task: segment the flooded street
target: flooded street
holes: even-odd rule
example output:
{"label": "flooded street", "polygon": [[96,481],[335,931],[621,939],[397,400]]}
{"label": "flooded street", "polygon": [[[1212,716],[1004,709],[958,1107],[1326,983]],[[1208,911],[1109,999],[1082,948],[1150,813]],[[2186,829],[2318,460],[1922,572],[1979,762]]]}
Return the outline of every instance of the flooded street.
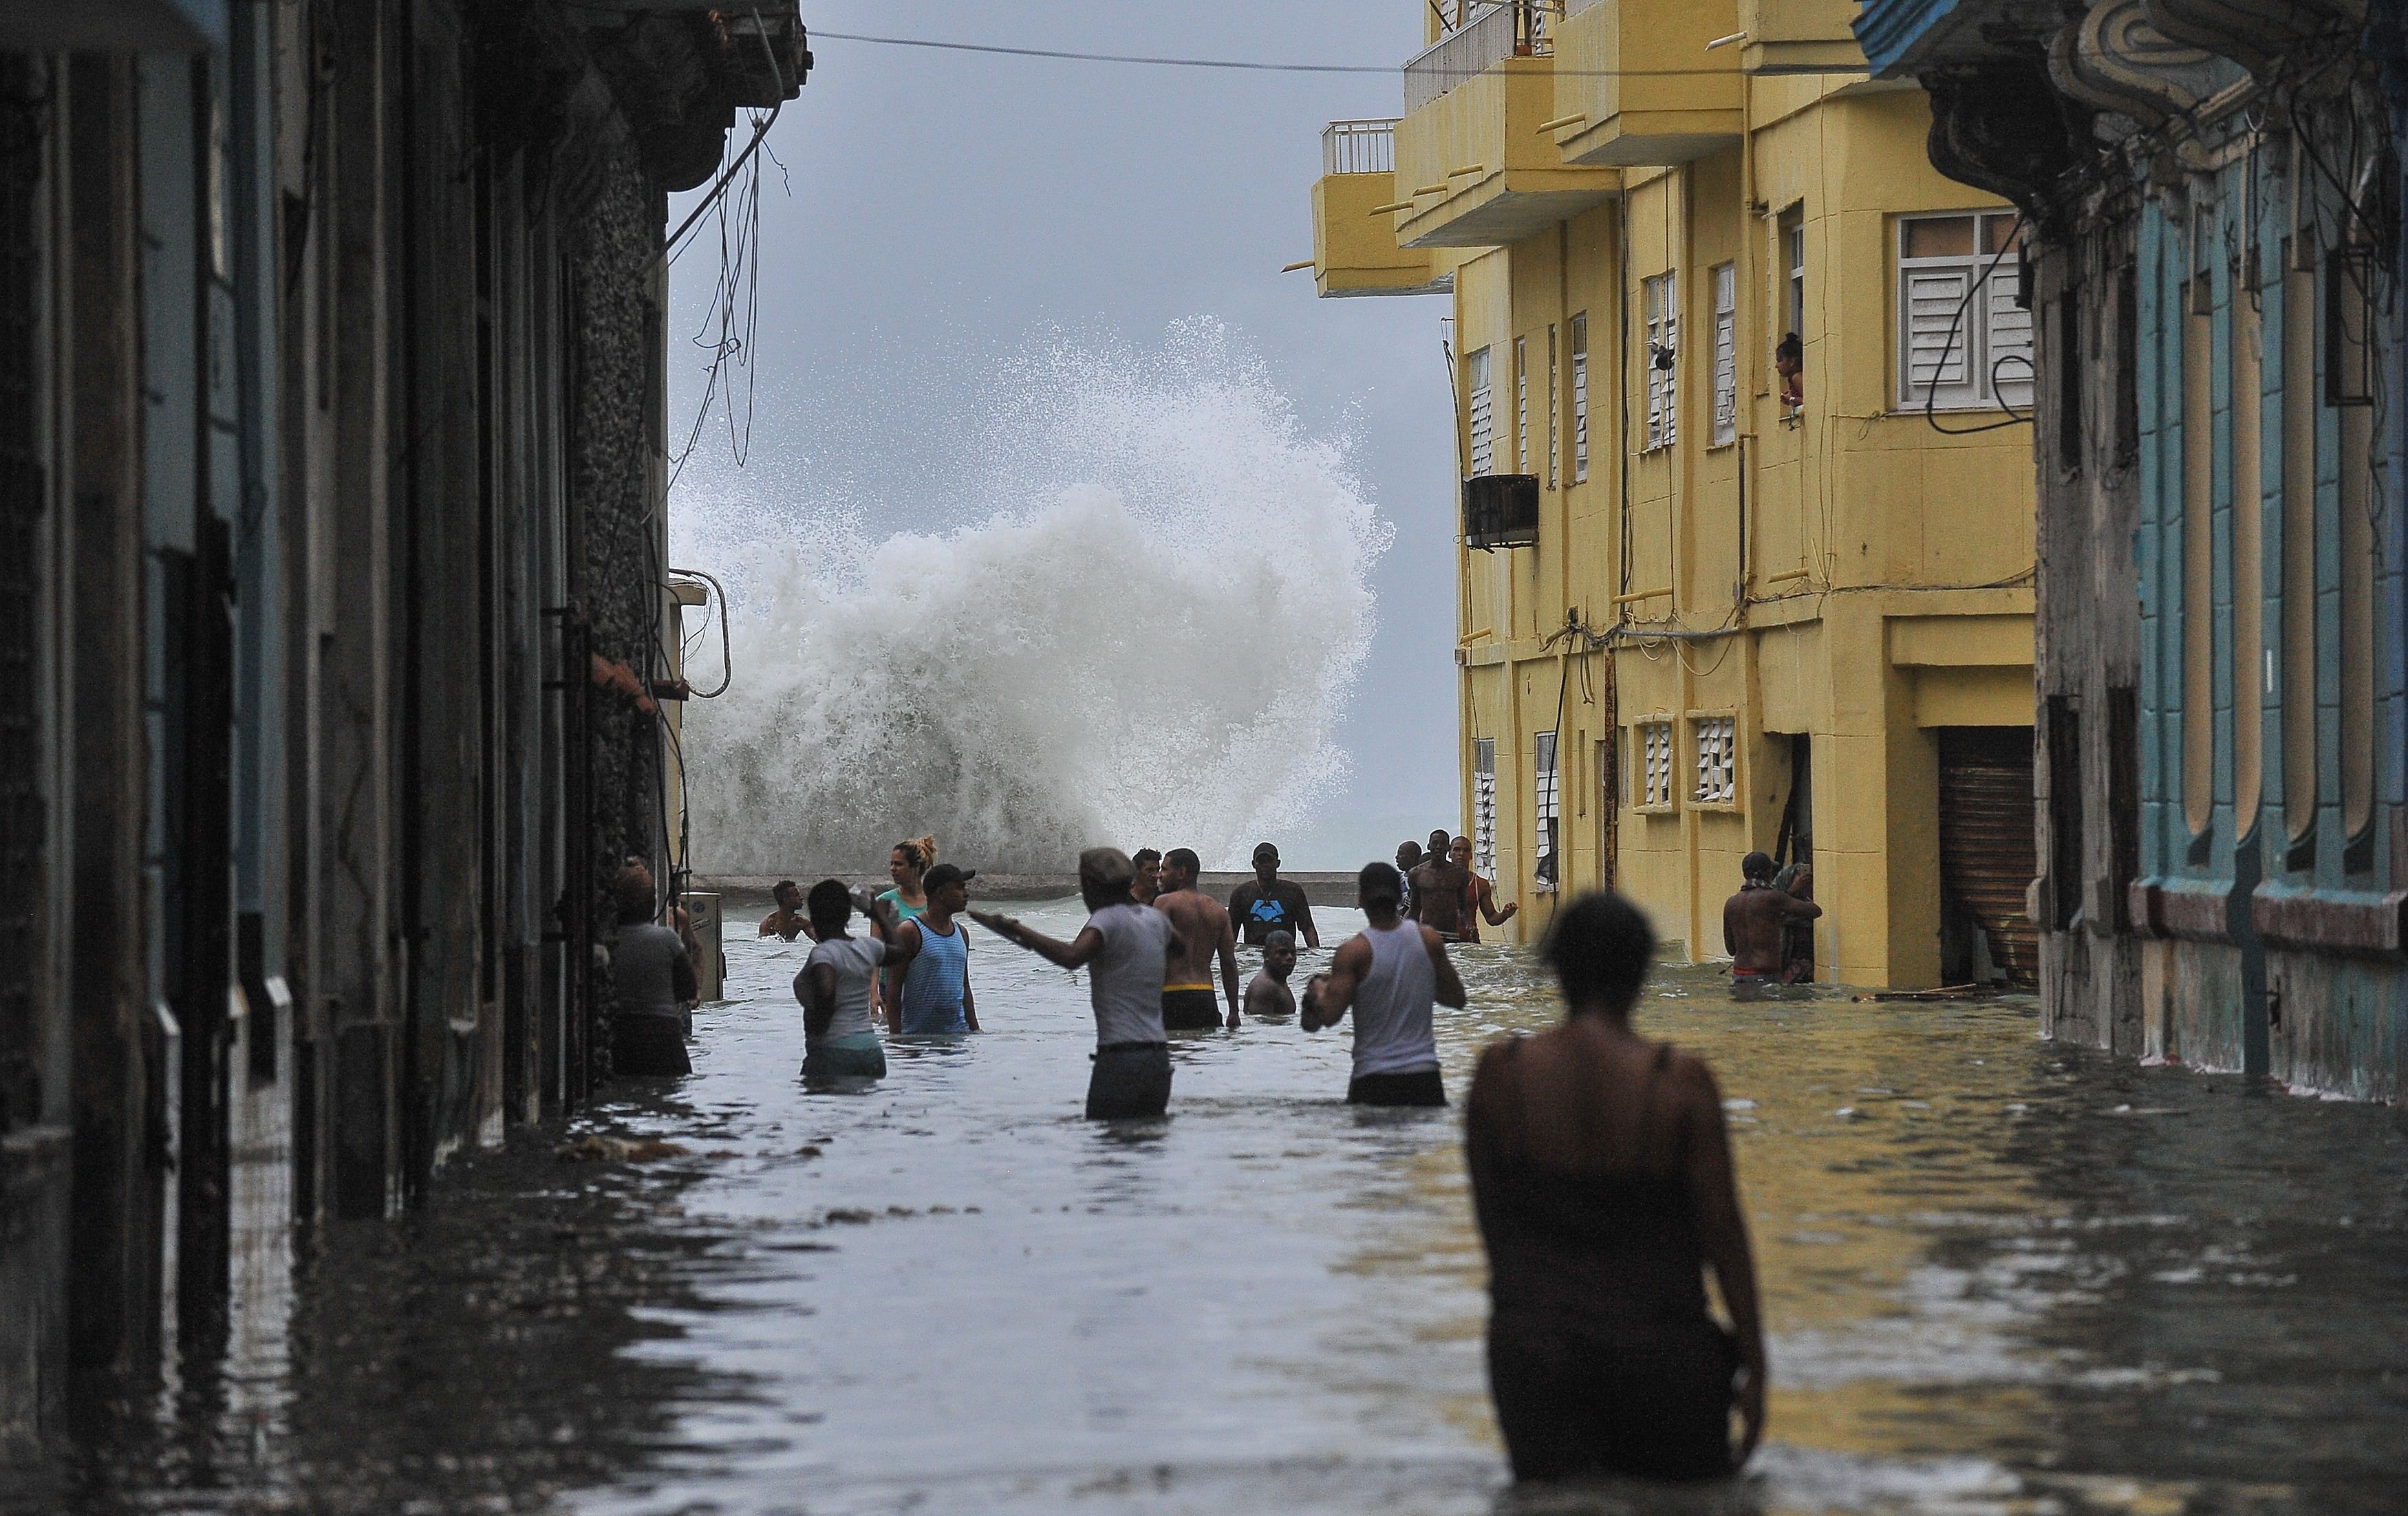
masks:
{"label": "flooded street", "polygon": [[[140,1416],[45,1487],[0,1496],[7,1510],[747,1512],[1639,1509],[1975,1513],[2394,1512],[2408,1477],[2408,1149],[2397,1110],[2314,1101],[2039,1042],[2032,1004],[1728,1003],[1717,971],[1668,970],[1641,1004],[1640,1029],[1704,1053],[1727,1096],[1766,1299],[1774,1389],[1768,1441],[1741,1489],[1711,1495],[1511,1500],[1484,1391],[1483,1266],[1451,1112],[1361,1112],[1343,1106],[1348,1038],[1275,1023],[1176,1039],[1171,1118],[1107,1128],[1080,1119],[1092,1033],[1083,983],[979,934],[971,969],[985,1034],[958,1044],[893,1045],[890,1078],[868,1094],[805,1094],[791,980],[808,948],[729,937],[730,1000],[700,1010],[692,1080],[617,1094],[570,1131],[668,1141],[685,1152],[636,1162],[566,1162],[538,1139],[478,1158],[402,1223],[337,1227],[295,1289],[289,1331],[253,1326],[240,1369],[170,1396],[162,1431]],[[1472,1005],[1440,1016],[1441,1051],[1455,1096],[1486,1038],[1558,1014],[1553,998],[1514,949],[1459,949]],[[1022,912],[1067,937],[1079,914],[1065,902]]]}

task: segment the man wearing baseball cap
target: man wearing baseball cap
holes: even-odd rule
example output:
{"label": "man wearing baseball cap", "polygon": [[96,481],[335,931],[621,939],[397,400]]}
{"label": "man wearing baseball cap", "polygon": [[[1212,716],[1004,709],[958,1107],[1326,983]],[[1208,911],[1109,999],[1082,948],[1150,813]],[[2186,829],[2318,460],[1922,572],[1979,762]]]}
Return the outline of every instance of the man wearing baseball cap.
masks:
{"label": "man wearing baseball cap", "polygon": [[1272,931],[1286,930],[1300,937],[1306,946],[1317,949],[1320,945],[1308,897],[1301,885],[1278,878],[1280,853],[1273,843],[1264,840],[1253,851],[1253,865],[1257,878],[1238,886],[1229,898],[1226,911],[1247,945],[1262,947]]}
{"label": "man wearing baseball cap", "polygon": [[885,961],[890,966],[898,960],[909,964],[889,1010],[892,1029],[898,1034],[938,1036],[958,1035],[980,1031],[968,970],[969,949],[961,917],[968,911],[968,883],[977,874],[946,862],[928,868],[921,880],[926,905],[919,918],[903,921],[883,897],[872,902],[882,913],[877,917],[896,951]]}

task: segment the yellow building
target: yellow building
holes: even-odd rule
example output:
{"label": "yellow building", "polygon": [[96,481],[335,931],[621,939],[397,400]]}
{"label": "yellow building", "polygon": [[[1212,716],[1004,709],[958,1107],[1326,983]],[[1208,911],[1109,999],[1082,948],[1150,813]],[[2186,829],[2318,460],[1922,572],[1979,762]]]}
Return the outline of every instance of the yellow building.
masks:
{"label": "yellow building", "polygon": [[[1524,908],[1511,931],[1534,937],[1564,889],[1615,883],[1698,959],[1722,955],[1719,911],[1750,849],[1814,862],[1818,977],[1863,985],[1927,985],[1988,972],[2030,976],[2033,508],[2030,338],[2013,209],[1939,176],[1925,152],[1931,117],[1921,91],[1868,79],[1848,26],[1850,0],[1570,0],[1559,12],[1527,1],[1410,0],[1428,15],[1429,47],[1406,65],[1403,118],[1331,124],[1315,205],[1315,273],[1324,295],[1450,292],[1464,509],[1458,540],[1463,806],[1483,871]],[[1785,397],[1775,348],[1792,331],[1802,340],[1802,397]]]}

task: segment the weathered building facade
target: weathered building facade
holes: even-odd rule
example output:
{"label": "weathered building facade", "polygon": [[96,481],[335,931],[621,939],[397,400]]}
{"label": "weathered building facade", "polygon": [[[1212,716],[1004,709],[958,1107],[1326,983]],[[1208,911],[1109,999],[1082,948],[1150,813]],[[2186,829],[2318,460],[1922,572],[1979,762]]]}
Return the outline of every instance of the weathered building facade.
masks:
{"label": "weathered building facade", "polygon": [[2403,809],[2401,350],[2398,16],[2388,4],[2163,1],[1871,0],[1856,27],[1881,73],[1920,79],[1933,98],[1932,161],[1953,177],[2011,197],[2033,225],[2040,520],[2038,921],[2043,929],[2043,1009],[2053,1036],[2361,1096],[2397,1098],[2408,1013],[2408,809]]}
{"label": "weathered building facade", "polygon": [[[1565,890],[1617,885],[1697,960],[1724,955],[1720,911],[1752,850],[1814,865],[1816,975],[1855,984],[1916,986],[2035,972],[2029,922],[2031,497],[2028,473],[2028,325],[2014,287],[2016,216],[1998,196],[1949,182],[1923,155],[1929,117],[1922,92],[1870,79],[1841,5],[1670,0],[1453,1],[1425,8],[1430,46],[1406,65],[1403,118],[1331,124],[1315,199],[1316,272],[1324,294],[1451,293],[1464,511],[1458,551],[1463,821],[1479,869],[1523,909],[1511,931],[1534,938]],[[1777,353],[1795,344],[1794,384]]]}
{"label": "weathered building facade", "polygon": [[0,566],[12,614],[0,639],[0,1455],[41,1434],[74,1394],[108,1402],[172,1360],[189,1381],[241,1347],[303,1222],[388,1213],[410,1201],[451,1153],[579,1102],[606,1075],[610,880],[631,856],[668,880],[673,778],[658,700],[676,695],[677,610],[666,589],[664,443],[665,195],[711,180],[737,113],[790,98],[809,64],[796,7],[430,0],[95,0],[11,10],[0,22]]}

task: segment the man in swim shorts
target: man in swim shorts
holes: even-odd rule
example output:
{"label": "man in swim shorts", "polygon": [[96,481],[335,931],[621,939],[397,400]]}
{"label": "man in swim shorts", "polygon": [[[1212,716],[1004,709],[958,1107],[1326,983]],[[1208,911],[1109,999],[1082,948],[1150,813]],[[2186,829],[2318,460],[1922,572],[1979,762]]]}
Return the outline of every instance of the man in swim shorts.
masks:
{"label": "man in swim shorts", "polygon": [[764,937],[774,936],[790,942],[806,931],[808,923],[800,887],[794,880],[781,880],[773,887],[773,896],[777,908],[761,922],[757,935]]}
{"label": "man in swim shorts", "polygon": [[896,995],[888,1002],[891,1028],[903,1034],[946,1036],[980,1031],[968,974],[968,948],[962,918],[968,910],[967,884],[977,873],[942,862],[928,869],[921,881],[927,905],[916,919],[901,920],[887,896],[877,898],[878,918],[894,951],[885,964],[907,964]]}
{"label": "man in swim shorts", "polygon": [[1063,943],[1002,914],[978,913],[972,919],[1006,939],[1069,970],[1087,967],[1098,1040],[1084,1110],[1090,1121],[1158,1116],[1166,1110],[1172,1075],[1161,1011],[1161,993],[1168,964],[1185,951],[1171,917],[1159,910],[1137,905],[1130,894],[1135,869],[1128,856],[1111,847],[1082,851],[1079,865],[1081,894],[1092,915],[1073,941]]}
{"label": "man in swim shorts", "polygon": [[1211,977],[1216,954],[1227,1000],[1226,1027],[1236,1029],[1240,1023],[1239,984],[1233,928],[1226,908],[1196,889],[1200,859],[1191,849],[1175,848],[1162,857],[1161,890],[1152,906],[1171,919],[1187,951],[1169,962],[1163,994],[1163,1018],[1166,1030],[1210,1030],[1223,1025]]}
{"label": "man in swim shorts", "polygon": [[1489,926],[1501,925],[1518,913],[1518,902],[1507,902],[1500,911],[1495,901],[1491,881],[1476,873],[1472,867],[1472,845],[1469,837],[1458,836],[1452,840],[1449,858],[1461,871],[1466,880],[1462,907],[1462,931],[1459,940],[1475,943],[1481,941],[1481,928],[1484,919]]}
{"label": "man in swim shorts", "polygon": [[1280,855],[1274,844],[1265,840],[1253,851],[1253,865],[1257,877],[1236,887],[1229,899],[1227,912],[1248,946],[1262,946],[1272,930],[1285,930],[1300,935],[1307,946],[1317,949],[1320,945],[1308,897],[1301,886],[1278,877]]}
{"label": "man in swim shorts", "polygon": [[[1772,885],[1777,866],[1770,855],[1758,851],[1748,853],[1742,861],[1742,889],[1727,900],[1724,916],[1724,942],[1733,960],[1729,982],[1734,998],[1756,999],[1765,989],[1783,982],[1784,931],[1791,921],[1812,920],[1822,915],[1822,908],[1811,899],[1802,899]],[[1793,881],[1792,889],[1811,890],[1812,868],[1802,865]]]}
{"label": "man in swim shorts", "polygon": [[1248,983],[1242,1004],[1247,1014],[1259,1018],[1293,1016],[1297,1009],[1296,996],[1286,982],[1297,960],[1293,937],[1283,930],[1270,933],[1263,951],[1262,967]]}
{"label": "man in swim shorts", "polygon": [[1299,1023],[1308,1033],[1337,1024],[1351,1009],[1356,1021],[1348,1103],[1390,1106],[1442,1106],[1447,1104],[1434,1040],[1434,1002],[1460,1008],[1467,995],[1437,930],[1398,915],[1403,880],[1390,865],[1377,862],[1365,865],[1358,877],[1358,898],[1366,918],[1365,929],[1337,949],[1330,970],[1307,982]]}
{"label": "man in swim shorts", "polygon": [[806,1053],[802,1073],[809,1082],[843,1078],[883,1079],[887,1067],[871,1010],[871,987],[878,969],[898,951],[896,945],[869,937],[853,937],[845,930],[855,907],[850,890],[839,880],[823,880],[811,889],[807,899],[813,947],[804,968],[795,977],[794,991],[805,1012]]}
{"label": "man in swim shorts", "polygon": [[1137,904],[1152,905],[1162,891],[1160,873],[1163,855],[1157,850],[1143,847],[1131,855],[1135,870],[1131,894]]}

